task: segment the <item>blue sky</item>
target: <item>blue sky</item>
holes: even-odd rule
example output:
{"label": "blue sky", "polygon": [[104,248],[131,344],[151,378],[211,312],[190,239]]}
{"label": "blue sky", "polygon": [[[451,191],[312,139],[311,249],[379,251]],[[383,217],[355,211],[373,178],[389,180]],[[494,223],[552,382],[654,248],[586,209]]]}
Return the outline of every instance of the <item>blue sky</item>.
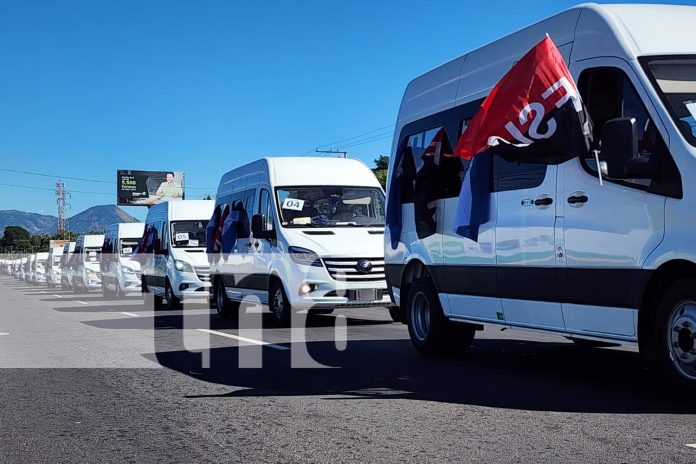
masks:
{"label": "blue sky", "polygon": [[[116,169],[185,170],[188,186],[204,188],[186,191],[190,199],[207,192],[213,194],[221,173],[264,155],[304,154],[313,148],[393,124],[403,91],[410,79],[465,52],[577,3],[572,1],[498,2],[448,1],[246,1],[1,1],[0,9],[0,168],[48,173],[114,182]],[[0,186],[0,208],[55,214],[56,208],[52,191]],[[72,191],[70,214],[115,201],[114,184],[66,180],[66,188]],[[348,148],[349,155],[370,163],[378,154],[388,154],[391,142],[387,129],[374,132],[376,140]],[[0,183],[52,189],[56,179],[0,171]],[[127,208],[128,212],[142,219],[147,211],[143,209]]]}

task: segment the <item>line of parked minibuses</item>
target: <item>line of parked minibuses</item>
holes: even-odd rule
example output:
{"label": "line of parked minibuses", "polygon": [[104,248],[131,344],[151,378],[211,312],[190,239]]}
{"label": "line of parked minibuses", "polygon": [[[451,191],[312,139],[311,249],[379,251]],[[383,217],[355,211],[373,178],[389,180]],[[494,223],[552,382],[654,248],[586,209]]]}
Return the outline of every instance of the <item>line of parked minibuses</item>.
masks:
{"label": "line of parked minibuses", "polygon": [[[45,273],[46,254],[15,260],[11,267],[17,277],[52,284],[83,291],[101,287],[106,296],[140,290],[157,307],[180,308],[184,299],[209,297],[221,318],[235,316],[246,298],[268,305],[278,323],[287,324],[294,309],[328,313],[339,307],[388,306],[393,319],[407,323],[413,346],[426,353],[466,350],[484,325],[540,331],[585,344],[617,343],[636,346],[676,384],[696,388],[696,193],[688,181],[696,163],[696,7],[665,5],[610,5],[582,4],[459,57],[416,78],[407,87],[399,110],[392,147],[387,200],[375,177],[363,163],[345,159],[303,158],[266,158],[229,172],[221,178],[215,201],[170,201],[151,208],[143,226],[113,226],[105,236],[86,236],[62,249],[60,273]],[[493,155],[487,222],[479,226],[475,239],[459,236],[454,227],[458,198],[469,163],[445,156],[498,80],[547,33],[555,42],[573,77],[594,124],[595,153],[555,165],[515,162]],[[52,251],[48,266],[55,265],[59,251]]]}
{"label": "line of parked minibuses", "polygon": [[328,314],[338,308],[384,306],[394,320],[400,320],[398,309],[392,305],[386,282],[383,246],[385,219],[385,194],[373,172],[358,160],[296,157],[262,159],[229,172],[222,177],[215,200],[184,200],[163,202],[150,208],[144,223],[113,224],[101,235],[82,235],[74,242],[13,261],[7,270],[18,278],[80,293],[98,289],[106,299],[140,292],[154,309],[182,310],[184,300],[208,300],[222,319],[238,316],[243,300],[268,305],[278,325],[288,325],[293,311]]}

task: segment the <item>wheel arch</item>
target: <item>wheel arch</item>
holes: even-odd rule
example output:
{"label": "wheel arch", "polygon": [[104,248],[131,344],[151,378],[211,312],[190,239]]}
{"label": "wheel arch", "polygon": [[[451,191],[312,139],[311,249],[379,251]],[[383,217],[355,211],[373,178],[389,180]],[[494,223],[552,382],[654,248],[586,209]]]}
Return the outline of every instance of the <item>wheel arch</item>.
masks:
{"label": "wheel arch", "polygon": [[675,259],[663,263],[651,273],[645,284],[640,303],[638,315],[638,340],[641,347],[649,347],[652,341],[654,334],[653,328],[656,320],[658,304],[663,295],[671,285],[680,280],[686,278],[696,278],[696,263],[688,260],[680,259]]}
{"label": "wheel arch", "polygon": [[[400,295],[401,305],[403,308],[408,300],[408,295],[413,284],[416,280],[429,275],[426,264],[420,259],[415,258],[407,263],[402,274],[401,279]],[[435,283],[433,280],[433,286]]]}

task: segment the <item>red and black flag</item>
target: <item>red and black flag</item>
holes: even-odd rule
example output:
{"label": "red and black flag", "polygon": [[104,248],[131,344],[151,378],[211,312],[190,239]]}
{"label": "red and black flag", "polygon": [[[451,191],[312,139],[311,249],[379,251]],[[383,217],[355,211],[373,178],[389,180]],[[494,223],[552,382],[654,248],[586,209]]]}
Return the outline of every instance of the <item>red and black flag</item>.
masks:
{"label": "red and black flag", "polygon": [[548,35],[516,63],[491,91],[457,142],[454,154],[465,159],[470,159],[482,151],[491,151],[495,153],[508,154],[516,161],[535,163],[558,164],[590,150],[592,126],[577,89],[564,60]]}
{"label": "red and black flag", "polygon": [[[470,122],[455,146],[454,155],[466,159],[473,159],[462,186],[455,221],[457,234],[477,240],[479,226],[489,220],[489,202],[491,169],[490,154],[497,154],[507,160],[527,163],[560,164],[579,155],[585,155],[590,151],[592,142],[592,124],[572,77],[562,57],[551,39],[547,36],[522,57],[494,87]],[[487,152],[480,160],[476,154]]]}

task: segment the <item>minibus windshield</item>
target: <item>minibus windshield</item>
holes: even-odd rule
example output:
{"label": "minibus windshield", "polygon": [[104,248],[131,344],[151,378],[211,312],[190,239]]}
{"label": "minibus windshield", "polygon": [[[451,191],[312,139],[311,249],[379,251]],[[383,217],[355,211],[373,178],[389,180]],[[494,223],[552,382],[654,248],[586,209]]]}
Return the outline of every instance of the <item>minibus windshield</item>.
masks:
{"label": "minibus windshield", "polygon": [[139,239],[120,239],[120,256],[125,257],[130,257],[133,253],[134,249],[136,248],[139,243]]}
{"label": "minibus windshield", "polygon": [[299,187],[282,187],[277,189],[278,202],[280,214],[280,221],[283,227],[383,227],[385,223],[384,204],[384,195],[381,189],[365,187],[329,186],[303,186]]}
{"label": "minibus windshield", "polygon": [[663,58],[657,57],[643,61],[646,69],[656,86],[676,125],[684,137],[691,145],[696,146],[696,57],[675,57]]}
{"label": "minibus windshield", "polygon": [[192,248],[205,247],[206,241],[206,231],[207,221],[193,220],[195,221],[183,221],[173,222],[171,225],[171,238],[172,246],[179,248],[183,247]]}

